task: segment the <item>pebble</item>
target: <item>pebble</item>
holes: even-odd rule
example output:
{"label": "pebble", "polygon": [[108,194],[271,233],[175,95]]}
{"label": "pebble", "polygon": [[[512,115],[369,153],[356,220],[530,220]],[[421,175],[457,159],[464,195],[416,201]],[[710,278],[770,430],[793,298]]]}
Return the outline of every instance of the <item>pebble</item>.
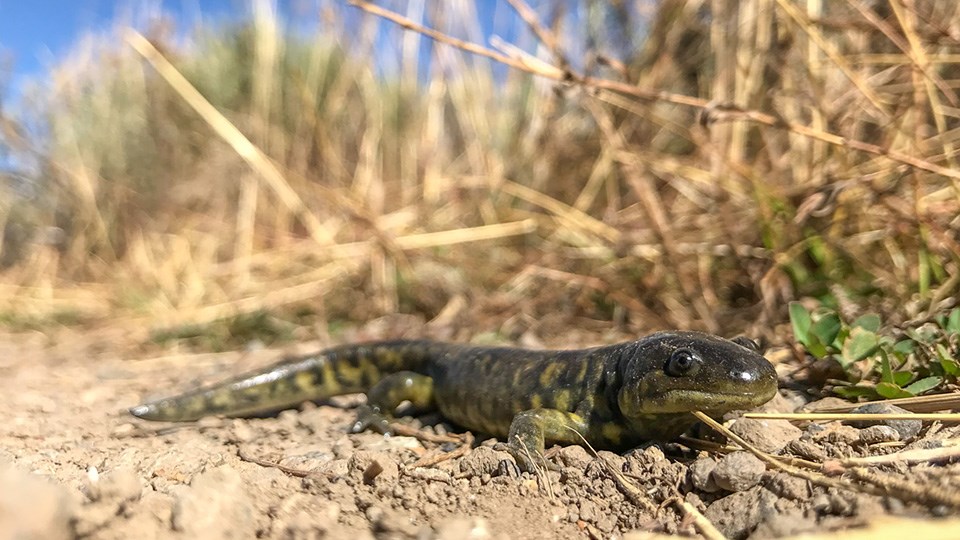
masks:
{"label": "pebble", "polygon": [[488,447],[481,446],[476,448],[459,461],[459,472],[466,478],[481,477],[485,475],[495,476],[499,474],[500,463],[505,460],[512,460],[509,453],[498,451]]}
{"label": "pebble", "polygon": [[782,497],[797,501],[806,501],[810,496],[810,486],[807,480],[793,476],[787,473],[780,472],[775,474],[767,485],[768,489]]}
{"label": "pebble", "polygon": [[[890,427],[897,431],[900,436],[900,440],[907,440],[916,436],[920,431],[923,423],[919,420],[866,420],[862,421],[851,421],[849,422],[853,427],[864,428],[876,425],[885,425]],[[857,414],[908,414],[911,412],[897,406],[883,403],[868,403],[854,409],[850,412]]]}
{"label": "pebble", "polygon": [[875,425],[862,429],[859,434],[860,440],[863,443],[868,445],[889,442],[895,442],[901,440],[901,433],[889,425]]}
{"label": "pebble", "polygon": [[717,465],[717,461],[710,457],[706,457],[697,460],[690,464],[688,468],[692,484],[698,489],[708,493],[713,493],[721,489],[713,478],[712,474]]}
{"label": "pebble", "polygon": [[766,470],[765,464],[751,453],[742,451],[731,453],[723,457],[712,472],[712,476],[718,487],[733,492],[745,491],[757,485]]}
{"label": "pebble", "polygon": [[821,462],[827,459],[827,453],[818,445],[808,440],[806,436],[790,442],[785,448],[786,453],[817,462]]}
{"label": "pebble", "polygon": [[557,454],[557,458],[561,465],[565,467],[571,467],[581,469],[585,469],[588,464],[593,461],[593,457],[589,454],[585,448],[579,445],[569,445],[561,448]]}
{"label": "pebble", "polygon": [[731,427],[731,431],[764,452],[771,453],[779,453],[792,441],[799,439],[804,432],[785,420],[766,420],[743,418],[734,423]]}

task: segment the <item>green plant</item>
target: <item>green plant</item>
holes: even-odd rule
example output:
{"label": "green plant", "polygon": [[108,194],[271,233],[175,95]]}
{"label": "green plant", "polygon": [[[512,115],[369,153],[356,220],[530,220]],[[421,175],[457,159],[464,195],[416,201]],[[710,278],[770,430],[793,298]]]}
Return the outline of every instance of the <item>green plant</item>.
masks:
{"label": "green plant", "polygon": [[928,392],[947,382],[955,382],[960,372],[958,357],[960,350],[960,307],[933,318],[932,322],[900,330],[883,328],[880,317],[875,314],[864,315],[849,323],[845,322],[837,311],[822,306],[810,312],[798,302],[792,302],[788,308],[795,338],[813,357],[836,361],[847,376],[848,381],[839,381],[832,391],[844,397],[865,397],[870,399],[911,397]]}

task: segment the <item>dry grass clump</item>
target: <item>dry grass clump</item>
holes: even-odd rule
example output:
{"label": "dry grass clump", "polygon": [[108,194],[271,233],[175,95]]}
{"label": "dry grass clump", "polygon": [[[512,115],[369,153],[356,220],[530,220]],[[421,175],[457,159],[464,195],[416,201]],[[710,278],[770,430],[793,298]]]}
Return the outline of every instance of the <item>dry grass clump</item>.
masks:
{"label": "dry grass clump", "polygon": [[[497,328],[508,319],[551,332],[592,319],[643,331],[658,327],[694,327],[722,333],[765,332],[786,318],[785,301],[809,295],[845,310],[879,309],[894,321],[930,314],[953,301],[960,278],[960,171],[957,167],[960,6],[945,1],[795,3],[785,0],[639,2],[628,6],[585,3],[568,12],[563,2],[533,10],[515,0],[517,33],[513,43],[489,39],[470,2],[447,2],[420,13],[402,3],[382,3],[407,30],[370,13],[379,9],[357,1],[362,10],[321,1],[315,30],[286,30],[268,2],[254,2],[249,24],[205,29],[184,45],[158,24],[146,40],[131,31],[85,41],[52,74],[52,85],[35,106],[34,116],[3,116],[3,141],[33,165],[36,198],[4,196],[0,208],[3,237],[0,313],[9,320],[46,320],[58,314],[105,322],[126,319],[162,326],[198,323],[287,306],[309,306],[327,320],[364,319],[401,310],[449,321],[466,312],[475,325]],[[23,117],[43,125],[42,136],[10,137],[27,131]]]}

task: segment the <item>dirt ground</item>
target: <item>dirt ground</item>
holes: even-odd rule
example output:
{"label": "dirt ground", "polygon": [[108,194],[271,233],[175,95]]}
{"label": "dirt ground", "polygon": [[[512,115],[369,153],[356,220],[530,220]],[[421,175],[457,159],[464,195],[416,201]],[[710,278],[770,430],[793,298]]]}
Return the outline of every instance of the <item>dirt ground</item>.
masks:
{"label": "dirt ground", "polygon": [[[879,495],[828,487],[769,468],[748,452],[706,454],[669,444],[619,454],[601,452],[598,459],[576,445],[552,453],[560,471],[516,477],[502,462],[507,458],[484,443],[463,456],[424,466],[411,466],[419,460],[434,460],[447,451],[463,452],[457,444],[424,442],[412,437],[345,433],[360,397],[345,397],[330,405],[311,405],[270,418],[234,420],[209,419],[193,425],[173,426],[138,422],[124,412],[127,406],[272,362],[284,352],[304,352],[321,344],[243,353],[171,355],[138,359],[129,352],[105,346],[94,336],[0,335],[0,538],[273,538],[296,539],[329,538],[646,538],[656,533],[696,535],[697,517],[682,510],[684,501],[730,538],[770,538],[874,526],[863,531],[877,539],[877,523],[906,523],[914,537],[960,537],[960,529],[953,518],[960,479],[960,464],[895,462],[872,471],[881,477]],[[796,427],[784,421],[738,421],[736,432],[769,451],[818,463],[851,456],[877,455],[943,446],[960,438],[959,429],[937,425],[852,427],[835,423]],[[789,412],[808,401],[800,391],[787,391],[764,408]],[[430,416],[412,421],[432,435],[459,431]],[[576,336],[574,340],[595,343],[610,336]]]}

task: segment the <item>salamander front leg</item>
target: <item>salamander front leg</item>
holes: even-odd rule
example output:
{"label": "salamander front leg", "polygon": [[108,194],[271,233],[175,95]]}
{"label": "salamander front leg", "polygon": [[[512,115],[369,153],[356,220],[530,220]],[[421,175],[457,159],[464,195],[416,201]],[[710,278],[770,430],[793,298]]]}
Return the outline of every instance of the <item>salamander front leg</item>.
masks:
{"label": "salamander front leg", "polygon": [[587,423],[581,415],[554,409],[539,408],[524,411],[516,415],[511,424],[507,443],[497,446],[512,455],[521,469],[530,472],[534,471],[536,467],[556,468],[556,466],[548,463],[543,456],[546,441],[570,444],[583,442],[577,433],[586,434],[588,429]]}
{"label": "salamander front leg", "polygon": [[389,423],[393,414],[401,403],[409,401],[417,413],[434,409],[433,378],[409,371],[401,371],[387,376],[382,379],[367,392],[367,404],[362,406],[358,410],[356,421],[352,424],[349,431],[355,433],[370,429],[383,434],[390,434]]}

